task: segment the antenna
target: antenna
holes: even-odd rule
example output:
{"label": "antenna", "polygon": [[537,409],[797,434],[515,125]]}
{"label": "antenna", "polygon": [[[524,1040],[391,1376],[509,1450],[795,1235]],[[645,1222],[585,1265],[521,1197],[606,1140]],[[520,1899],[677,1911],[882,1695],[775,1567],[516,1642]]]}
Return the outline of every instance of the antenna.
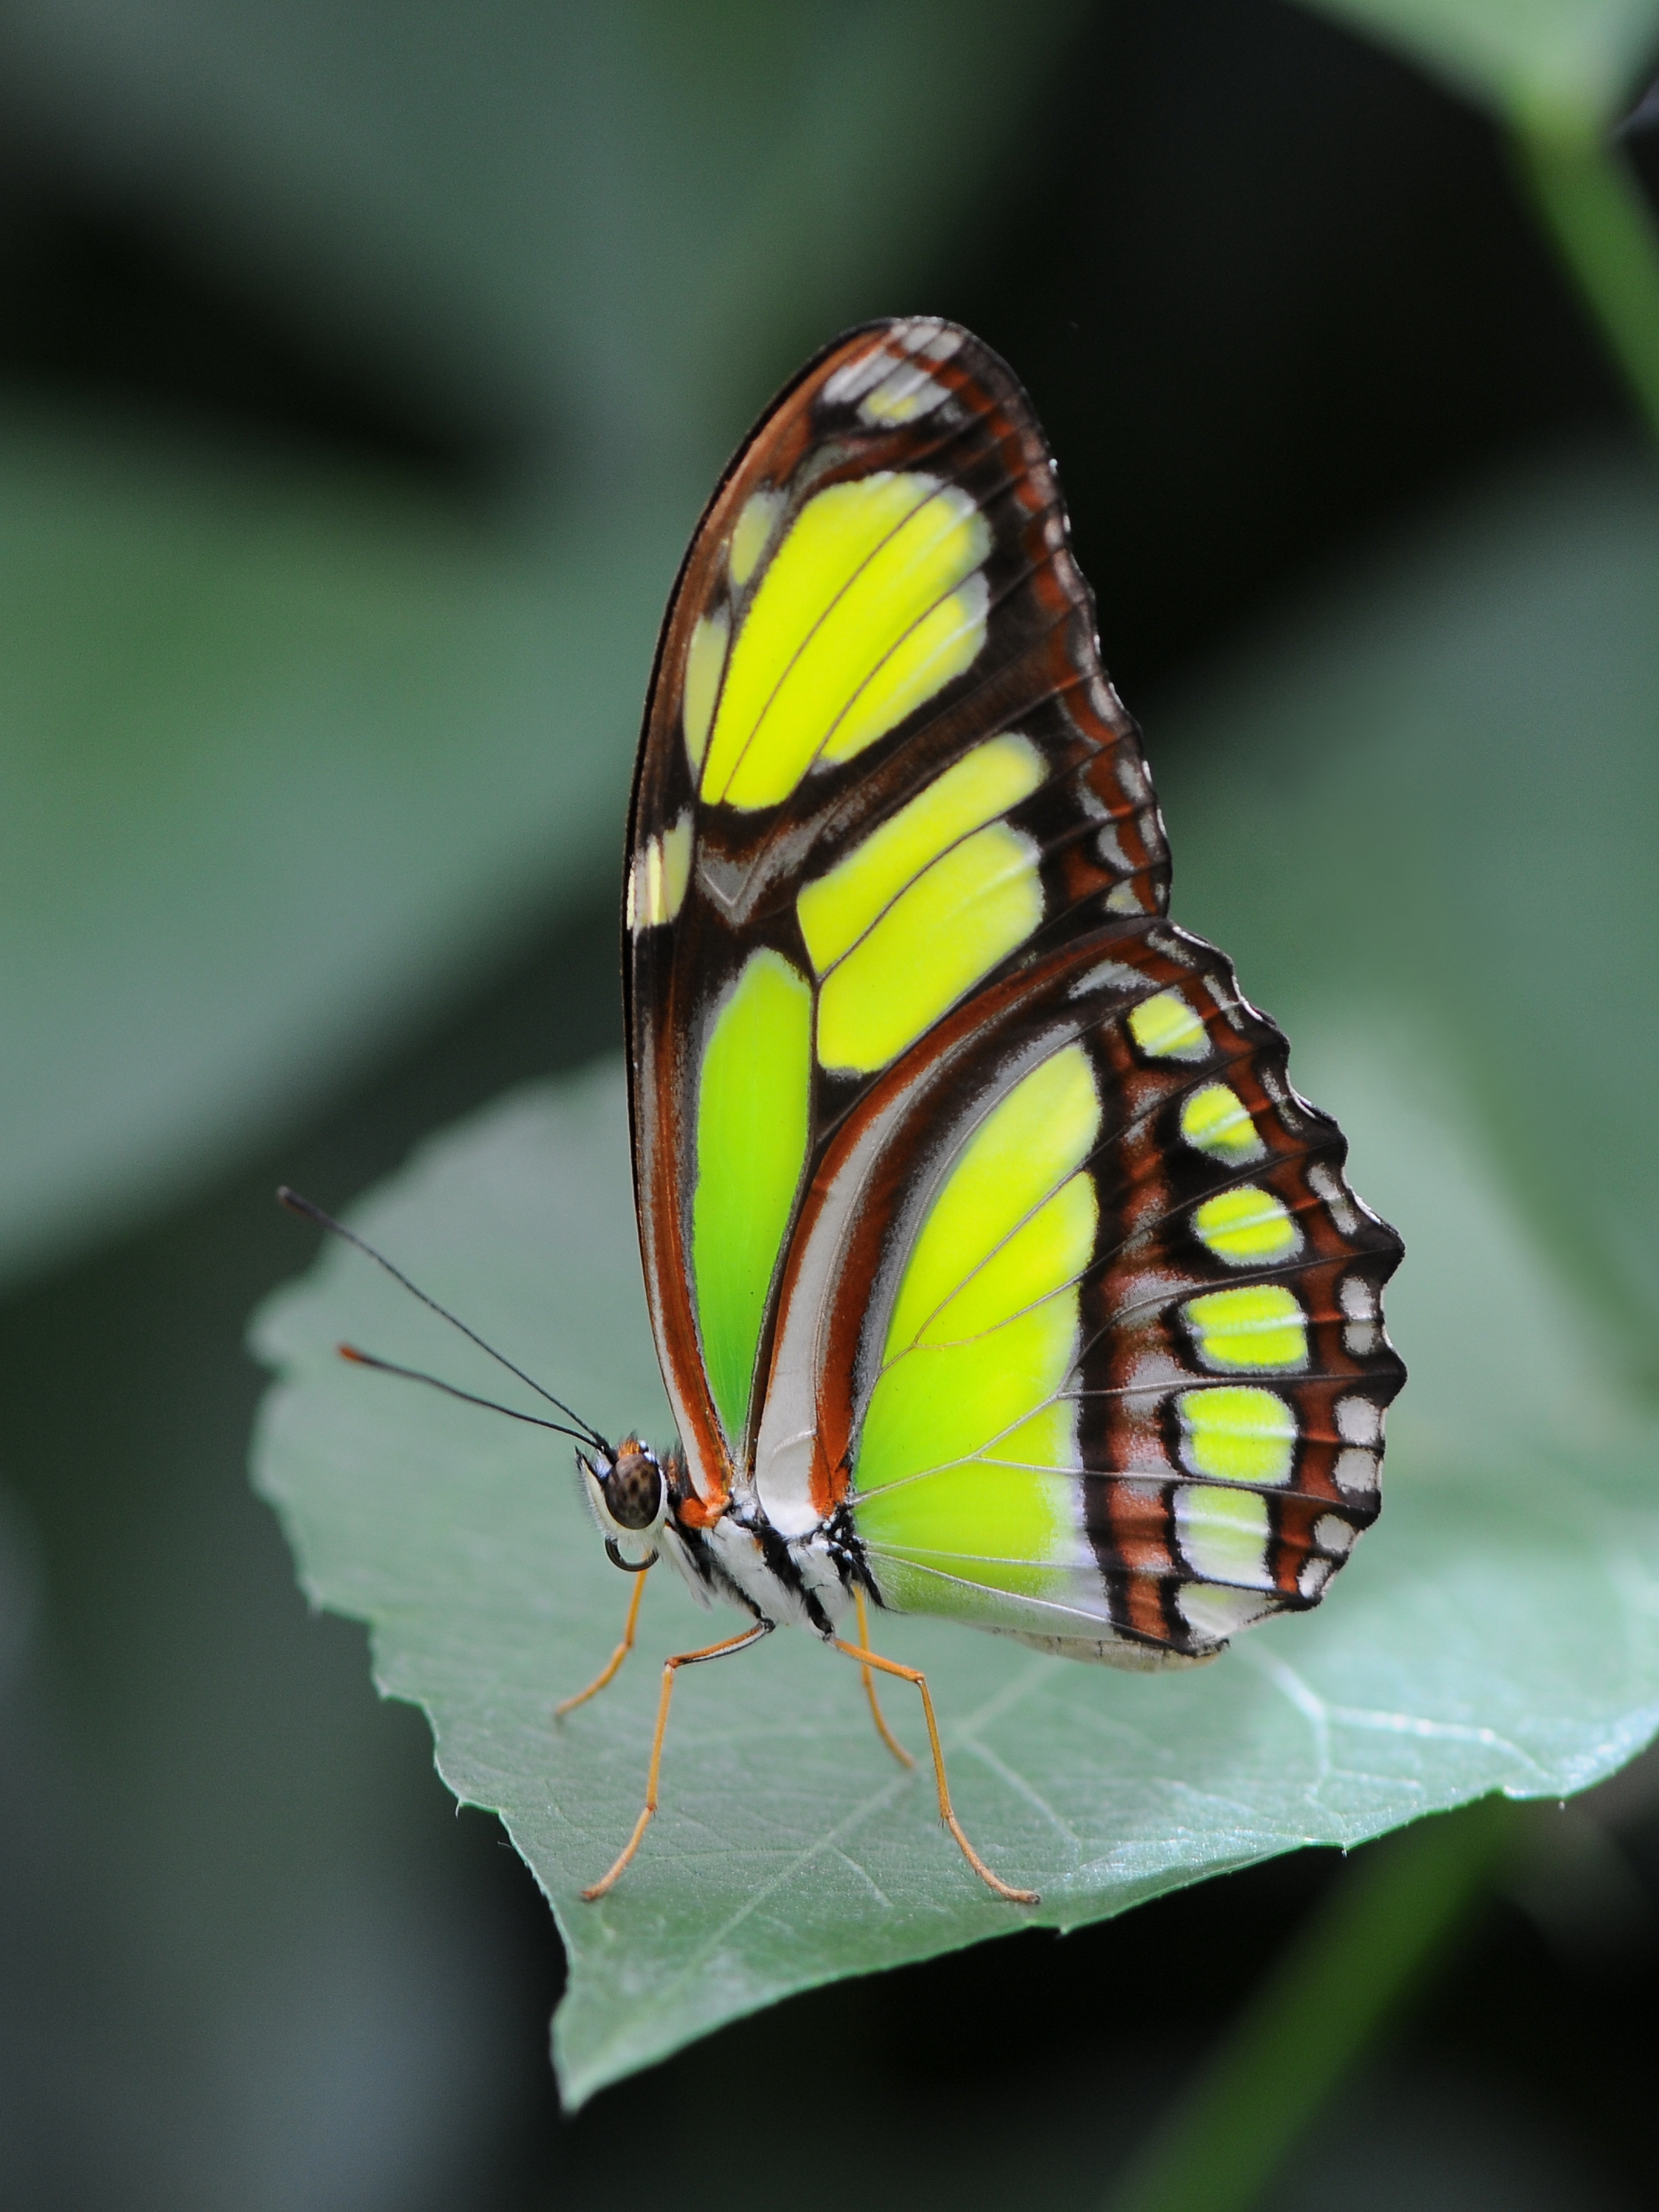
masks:
{"label": "antenna", "polygon": [[[277,1201],[289,1211],[322,1228],[357,1249],[377,1264],[418,1301],[439,1316],[542,1399],[577,1425],[576,1430],[560,1430],[608,1454],[609,1448],[602,1436],[575,1411],[543,1387],[490,1345],[446,1307],[421,1289],[384,1255],[356,1232],[286,1185],[276,1190]],[[400,1369],[342,1347],[345,1356],[362,1364],[427,1382],[462,1399],[471,1395],[414,1370]],[[533,1421],[537,1417],[513,1413],[513,1418]],[[494,1403],[480,1398],[470,1401],[484,1406]],[[541,1423],[552,1429],[561,1425]]]}
{"label": "antenna", "polygon": [[422,1382],[464,1402],[492,1410],[520,1421],[570,1437],[580,1443],[592,1443],[593,1440],[581,1431],[526,1413],[464,1390],[430,1374],[384,1360],[343,1342],[336,1347],[340,1357],[348,1362],[390,1375]]}

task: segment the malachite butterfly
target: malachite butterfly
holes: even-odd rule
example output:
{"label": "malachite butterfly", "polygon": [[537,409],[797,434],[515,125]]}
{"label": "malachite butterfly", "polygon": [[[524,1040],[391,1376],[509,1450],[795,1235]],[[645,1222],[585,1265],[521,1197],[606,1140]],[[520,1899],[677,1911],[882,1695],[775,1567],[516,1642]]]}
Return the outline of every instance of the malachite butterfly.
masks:
{"label": "malachite butterfly", "polygon": [[[805,1627],[860,1662],[878,1726],[872,1666],[918,1683],[932,1738],[939,1808],[977,1874],[1012,1899],[954,1820],[926,1684],[870,1650],[867,1608],[939,1615],[1073,1659],[1146,1670],[1200,1664],[1264,1618],[1313,1606],[1376,1512],[1385,1410],[1405,1376],[1382,1325],[1382,1291],[1402,1245],[1347,1187],[1340,1131],[1290,1086],[1284,1036],[1243,996],[1227,958],[1168,920],[1169,853],[1138,732],[1102,670],[1091,592],[1073,557],[1054,466],[1027,397],[1003,362],[960,326],[924,317],[871,324],[835,341],[778,398],[730,465],[693,537],[662,628],[636,766],[629,829],[625,963],[635,1186],[648,1303],[680,1443],[659,1456],[637,1438],[579,1455],[611,1559],[635,1571],[665,1556],[699,1596],[749,1616],[740,1634],[667,1663],[644,1813],[597,1896],[622,1874],[651,1816],[675,1667],[742,1648],[779,1624]],[[641,1577],[617,1654],[577,1704],[611,1678],[632,1640]]]}

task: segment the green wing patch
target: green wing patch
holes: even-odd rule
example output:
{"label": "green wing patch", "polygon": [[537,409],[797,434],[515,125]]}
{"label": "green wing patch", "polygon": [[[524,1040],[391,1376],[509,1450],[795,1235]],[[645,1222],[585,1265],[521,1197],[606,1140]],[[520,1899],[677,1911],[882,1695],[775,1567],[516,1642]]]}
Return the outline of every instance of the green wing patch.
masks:
{"label": "green wing patch", "polygon": [[807,981],[778,953],[763,948],[750,957],[711,1023],[698,1076],[692,1240],[698,1323],[711,1390],[727,1439],[736,1444],[744,1434],[767,1297],[806,1157],[810,1110],[811,996]]}

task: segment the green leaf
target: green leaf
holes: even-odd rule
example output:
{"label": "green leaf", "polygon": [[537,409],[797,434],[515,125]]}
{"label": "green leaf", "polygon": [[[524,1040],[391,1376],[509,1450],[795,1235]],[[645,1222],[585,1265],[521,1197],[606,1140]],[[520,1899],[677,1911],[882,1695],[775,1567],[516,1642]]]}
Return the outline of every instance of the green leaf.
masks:
{"label": "green leaf", "polygon": [[[711,1632],[665,1571],[652,1575],[639,1652],[602,1696],[556,1727],[550,1705],[592,1676],[614,1644],[627,1598],[577,1498],[565,1445],[337,1362],[342,1338],[493,1393],[498,1377],[356,1255],[336,1249],[264,1312],[257,1343],[283,1376],[261,1421],[257,1480],[283,1515],[313,1597],[372,1624],[376,1680],[431,1715],[441,1771],[461,1798],[498,1809],[552,1901],[571,1960],[555,2050],[571,2102],[735,2015],[830,1978],[884,1967],[1037,1922],[1074,1926],[1185,1882],[1308,1843],[1348,1844],[1488,1792],[1556,1796],[1612,1772],[1659,1729],[1659,1529],[1651,1407],[1631,1386],[1629,1346],[1550,1260],[1544,1182],[1603,1193],[1611,1124],[1644,1113],[1624,1098],[1632,1002],[1601,896],[1584,896],[1575,862],[1596,849],[1609,879],[1647,867],[1644,841],[1596,813],[1632,796],[1595,763],[1623,757],[1607,708],[1647,666],[1626,632],[1618,580],[1649,558],[1630,516],[1648,492],[1595,471],[1516,493],[1373,578],[1364,599],[1327,621],[1211,704],[1236,753],[1190,759],[1170,791],[1181,916],[1225,928],[1246,988],[1293,1019],[1293,1076],[1350,1131],[1358,1186],[1407,1236],[1389,1313],[1413,1379],[1394,1416],[1385,1514],[1318,1613],[1252,1632],[1212,1668],[1159,1679],[1035,1657],[951,1625],[878,1617],[882,1647],[930,1673],[964,1825],[997,1870],[1043,1893],[1032,1914],[995,1904],[971,1879],[935,1820],[927,1777],[896,1771],[870,1727],[854,1668],[797,1633],[682,1680],[667,1747],[662,1812],[622,1884],[594,1907],[576,1894],[611,1863],[640,1808],[660,1656]],[[353,1218],[421,1280],[606,1430],[666,1431],[637,1273],[621,1077],[603,1070],[561,1091],[529,1091],[434,1143]],[[1524,1083],[1556,1137],[1546,1166],[1502,1141],[1492,1100]],[[1442,973],[1494,1007],[1459,1028]],[[896,1725],[919,1747],[918,1715],[889,1693]],[[1565,1040],[1553,1028],[1566,985],[1580,994]],[[1559,588],[1522,592],[1529,562]],[[1559,1094],[1569,1048],[1589,1055]]]}
{"label": "green leaf", "polygon": [[1607,127],[1628,103],[1640,72],[1659,44],[1659,0],[1304,0],[1304,5],[1371,36],[1436,75],[1479,105],[1546,134],[1577,137]]}
{"label": "green leaf", "polygon": [[531,921],[613,879],[629,754],[663,599],[711,471],[779,374],[839,322],[888,308],[995,161],[1078,9],[1075,0],[1038,0],[1013,33],[990,0],[781,12],[752,1],[692,15],[650,0],[599,11],[518,4],[471,17],[416,8],[391,39],[380,8],[86,3],[20,17],[15,77],[113,173],[178,179],[236,283],[301,293],[337,356],[393,354],[410,393],[441,414],[514,421],[540,443],[520,492],[522,536],[489,535],[375,483],[62,422],[0,422],[0,641],[9,678],[0,744],[1,1274],[161,1204],[338,1084]]}
{"label": "green leaf", "polygon": [[534,917],[609,890],[643,670],[686,516],[669,505],[573,514],[555,552],[493,543],[396,487],[14,421],[0,427],[0,640],[9,679],[0,732],[0,1272],[166,1199],[337,1083]]}
{"label": "green leaf", "polygon": [[240,288],[263,280],[359,351],[408,362],[416,386],[538,427],[596,482],[693,464],[702,479],[799,355],[844,322],[888,311],[928,271],[941,230],[988,176],[1084,9],[1083,0],[1033,0],[1013,21],[998,0],[853,0],[793,9],[744,0],[688,9],[668,0],[617,0],[604,9],[557,0],[508,0],[480,12],[416,3],[398,11],[395,36],[374,0],[251,0],[230,9],[214,0],[21,0],[8,49],[14,95],[40,112],[54,143],[85,141],[87,160],[150,198],[161,175]]}
{"label": "green leaf", "polygon": [[[593,1674],[616,1642],[629,1589],[607,1564],[573,1482],[568,1447],[335,1360],[342,1338],[491,1392],[496,1377],[355,1255],[336,1251],[265,1313],[258,1343],[287,1377],[269,1401],[257,1449],[259,1486],[282,1510],[313,1600],[372,1622],[376,1680],[432,1717],[441,1771],[460,1799],[496,1809],[554,1905],[571,1964],[555,2046],[570,2102],[734,2016],[830,1978],[891,1966],[1036,1921],[1065,1928],[1304,1842],[1348,1843],[1492,1790],[1547,1797],[1585,1787],[1631,1757],[1659,1726],[1659,1528],[1638,1438],[1589,1452],[1565,1441],[1576,1406],[1605,1400],[1592,1360],[1465,1135],[1428,1115],[1395,1077],[1400,1038],[1355,1026],[1308,1055],[1357,1128],[1367,1187],[1401,1215],[1416,1248],[1396,1300],[1399,1335],[1418,1370],[1390,1448],[1389,1509],[1319,1614],[1255,1632],[1210,1670],[1147,1679],[1034,1656],[951,1626],[878,1617],[879,1644],[930,1673],[963,1820],[995,1868],[1044,1895],[1035,1914],[998,1905],[973,1880],[936,1820],[927,1775],[899,1772],[870,1728],[855,1669],[798,1633],[681,1681],[667,1747],[662,1812],[618,1889],[596,1906],[578,1899],[624,1841],[641,1804],[660,1656],[718,1634],[664,1570],[651,1576],[639,1651],[609,1691],[558,1725],[550,1707]],[[620,1076],[608,1070],[558,1091],[528,1091],[427,1147],[407,1176],[352,1218],[400,1263],[605,1427],[666,1431],[637,1279]],[[890,1693],[891,1717],[919,1748],[918,1715]]]}
{"label": "green leaf", "polygon": [[1659,0],[1304,0],[1304,4],[1376,37],[1489,110],[1509,129],[1517,176],[1654,436],[1659,437],[1659,228],[1639,179],[1610,135],[1659,46]]}
{"label": "green leaf", "polygon": [[1659,939],[1659,870],[1653,866],[1653,824],[1659,820],[1659,477],[1644,459],[1617,454],[1560,464],[1467,504],[1409,557],[1376,563],[1277,629],[1170,714],[1170,769],[1158,778],[1176,855],[1176,913],[1242,958],[1248,989],[1275,1012],[1300,1045],[1304,1022],[1349,989],[1407,1010],[1432,1046],[1440,1085],[1466,1103],[1532,1234],[1574,1278],[1633,1388],[1659,1389],[1659,1163],[1648,1111],[1659,1093],[1659,1025],[1653,1018],[1652,951]]}

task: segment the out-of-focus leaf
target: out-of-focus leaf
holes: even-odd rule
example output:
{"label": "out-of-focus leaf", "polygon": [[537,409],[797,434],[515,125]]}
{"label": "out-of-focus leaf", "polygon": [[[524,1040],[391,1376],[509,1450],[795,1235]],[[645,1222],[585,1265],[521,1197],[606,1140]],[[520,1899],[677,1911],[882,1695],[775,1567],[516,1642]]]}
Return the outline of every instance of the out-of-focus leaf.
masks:
{"label": "out-of-focus leaf", "polygon": [[534,913],[609,890],[642,673],[685,517],[662,508],[576,515],[556,556],[495,548],[406,495],[367,484],[198,461],[112,441],[99,447],[14,423],[0,444],[0,649],[9,674],[0,732],[0,1269],[161,1200],[362,1059]]}
{"label": "out-of-focus leaf", "polygon": [[989,0],[690,11],[659,4],[410,8],[392,29],[380,8],[210,0],[71,1],[9,18],[12,95],[75,136],[125,197],[176,195],[180,225],[220,224],[219,249],[310,308],[343,352],[396,349],[410,384],[469,410],[515,409],[548,447],[520,487],[524,545],[492,548],[398,501],[307,474],[291,480],[0,428],[0,638],[12,678],[0,749],[5,872],[0,899],[0,1014],[9,1042],[1,1085],[0,1269],[166,1194],[387,1034],[530,909],[608,879],[652,635],[681,542],[723,450],[793,356],[855,314],[888,308],[1000,148],[1077,9],[1073,0],[1039,0],[1014,29]]}
{"label": "out-of-focus leaf", "polygon": [[1299,1035],[1304,1015],[1351,988],[1413,1009],[1436,1065],[1424,1072],[1474,1103],[1484,1145],[1505,1174],[1532,1230],[1574,1273],[1627,1372],[1650,1389],[1659,1379],[1659,1172],[1646,1107],[1659,1092],[1653,960],[1659,937],[1659,480],[1644,459],[1619,455],[1564,465],[1476,502],[1407,556],[1375,563],[1170,714],[1172,770],[1159,779],[1176,854],[1176,912],[1248,958],[1246,986]]}
{"label": "out-of-focus leaf", "polygon": [[[1318,1613],[1255,1632],[1210,1670],[1142,1679],[1026,1656],[950,1625],[881,1620],[882,1642],[931,1673],[965,1823],[995,1866],[1044,1893],[1034,1916],[999,1906],[977,1888],[933,1820],[927,1778],[897,1775],[868,1727],[853,1670],[795,1635],[684,1684],[669,1743],[663,1813],[625,1881],[596,1908],[576,1899],[625,1837],[640,1798],[660,1655],[707,1634],[686,1597],[653,1576],[641,1656],[601,1698],[556,1728],[550,1704],[586,1678],[611,1646],[625,1595],[585,1519],[562,1446],[335,1362],[342,1337],[489,1389],[485,1366],[355,1255],[336,1251],[265,1313],[258,1341],[280,1372],[257,1447],[258,1482],[283,1513],[313,1595],[373,1623],[378,1680],[432,1716],[441,1770],[460,1796],[498,1809],[555,1905],[573,1966],[555,2047],[572,2099],[786,1991],[960,1945],[1035,1919],[1066,1927],[1305,1841],[1349,1842],[1498,1788],[1520,1797],[1574,1790],[1613,1770],[1659,1727],[1659,1529],[1651,1411],[1629,1386],[1630,1345],[1544,1261],[1553,1217],[1583,1211],[1602,1283],[1618,1119],[1646,1005],[1635,952],[1608,941],[1649,893],[1646,842],[1627,827],[1621,713],[1639,717],[1650,641],[1626,638],[1618,580],[1644,568],[1643,485],[1592,469],[1512,495],[1373,577],[1369,595],[1208,706],[1234,750],[1171,783],[1180,915],[1221,929],[1250,989],[1292,1021],[1294,1076],[1350,1129],[1358,1185],[1407,1235],[1390,1314],[1413,1377],[1394,1420],[1386,1514]],[[382,1246],[611,1432],[665,1422],[637,1282],[620,1079],[603,1073],[560,1092],[527,1093],[434,1144],[357,1218]],[[1511,1135],[1553,1119],[1557,1145],[1531,1168]],[[1499,1105],[1518,1085],[1538,1103],[1506,1117]]]}
{"label": "out-of-focus leaf", "polygon": [[1607,125],[1628,101],[1638,73],[1659,46],[1659,0],[1303,0],[1303,4],[1362,31],[1421,65],[1479,104],[1540,131],[1577,137]]}
{"label": "out-of-focus leaf", "polygon": [[849,319],[918,306],[903,295],[970,189],[985,179],[1083,9],[1083,0],[1036,0],[1014,18],[994,0],[840,0],[783,9],[758,0],[688,9],[668,0],[514,0],[482,10],[414,0],[391,18],[370,0],[25,0],[8,20],[11,91],[129,194],[162,195],[234,270],[258,264],[337,332],[373,351],[394,344],[432,382],[537,421],[569,466],[605,478],[681,462],[688,434],[704,471],[799,353]]}

